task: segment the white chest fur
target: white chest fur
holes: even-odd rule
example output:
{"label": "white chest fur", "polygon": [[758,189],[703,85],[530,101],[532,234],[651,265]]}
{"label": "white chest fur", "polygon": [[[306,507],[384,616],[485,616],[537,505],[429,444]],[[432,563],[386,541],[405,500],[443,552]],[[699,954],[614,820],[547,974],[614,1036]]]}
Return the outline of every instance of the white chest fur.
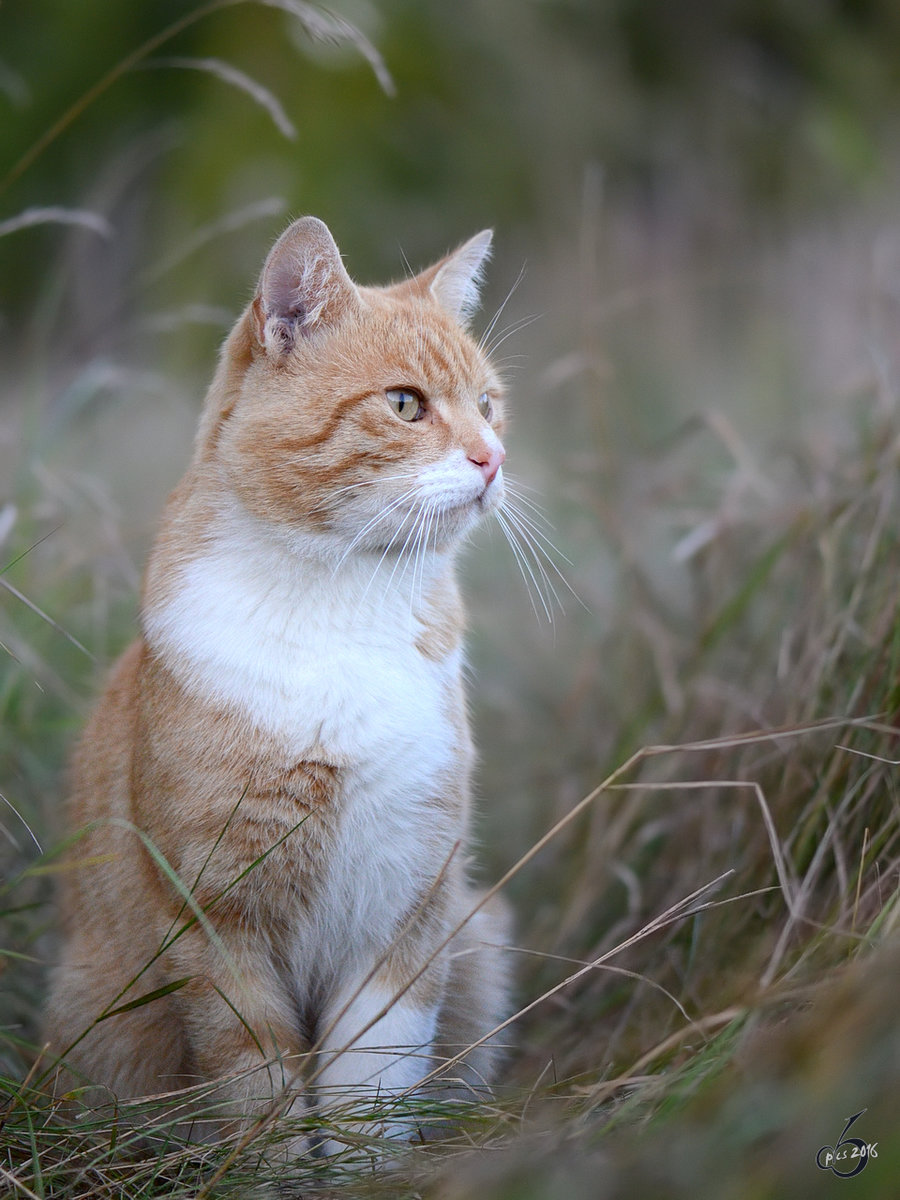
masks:
{"label": "white chest fur", "polygon": [[460,654],[455,651],[439,662],[424,656],[415,644],[421,629],[412,596],[422,588],[422,573],[448,569],[444,562],[419,563],[415,578],[384,562],[373,577],[377,559],[357,557],[339,565],[297,553],[245,521],[233,524],[181,568],[163,603],[149,604],[143,618],[147,640],[191,693],[233,708],[270,736],[286,763],[316,756],[341,768],[342,831],[328,874],[332,914],[318,914],[328,922],[341,910],[343,928],[366,924],[379,941],[378,925],[387,932],[396,916],[435,876],[461,830],[448,821],[445,829],[436,829],[434,804],[460,756],[457,704]]}
{"label": "white chest fur", "polygon": [[414,612],[412,592],[421,593],[423,569],[434,575],[444,563],[418,564],[415,581],[408,570],[391,580],[392,563],[360,556],[339,565],[290,553],[285,542],[250,536],[256,525],[235,538],[233,528],[182,566],[163,603],[149,606],[143,617],[147,639],[190,690],[240,710],[262,729],[286,743],[298,756],[316,746],[342,765],[361,765],[414,744],[420,756],[436,749],[430,734],[446,725],[446,692],[458,678],[461,663],[457,653],[435,663],[415,646],[422,627]]}

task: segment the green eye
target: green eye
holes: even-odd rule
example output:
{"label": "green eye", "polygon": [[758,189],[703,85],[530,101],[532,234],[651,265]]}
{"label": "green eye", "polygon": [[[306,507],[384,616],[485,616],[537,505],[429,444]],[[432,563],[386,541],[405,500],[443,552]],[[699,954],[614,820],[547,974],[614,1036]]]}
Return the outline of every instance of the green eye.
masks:
{"label": "green eye", "polygon": [[408,389],[397,388],[386,391],[387,400],[395,414],[403,420],[409,422],[420,419],[424,414],[424,406],[420,396],[415,392]]}
{"label": "green eye", "polygon": [[479,411],[486,420],[490,421],[493,415],[493,408],[490,397],[487,393],[482,393],[477,402]]}

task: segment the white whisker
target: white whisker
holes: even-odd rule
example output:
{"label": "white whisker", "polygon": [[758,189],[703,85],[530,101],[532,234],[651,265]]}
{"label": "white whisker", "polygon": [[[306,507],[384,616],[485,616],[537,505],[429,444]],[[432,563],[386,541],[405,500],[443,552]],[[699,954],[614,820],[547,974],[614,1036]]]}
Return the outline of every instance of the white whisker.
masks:
{"label": "white whisker", "polygon": [[492,357],[491,361],[494,368],[500,373],[501,377],[507,372],[519,371],[524,363],[528,361],[528,355],[523,353],[507,354],[500,359]]}
{"label": "white whisker", "polygon": [[561,569],[554,560],[553,555],[557,555],[570,566],[574,565],[568,557],[514,504],[506,502],[504,506],[507,519],[516,527],[520,535],[530,550],[536,566],[556,599],[561,611],[565,610],[549,575],[544,566],[544,562],[581,607],[587,611],[591,611],[572,586]]}
{"label": "white whisker", "polygon": [[338,561],[334,569],[334,575],[347,558],[370,530],[398,507],[415,495],[417,489],[414,487],[402,493],[366,522],[353,538]]}
{"label": "white whisker", "polygon": [[525,585],[536,619],[541,619],[534,597],[536,593],[540,601],[548,620],[552,624],[552,615],[543,594],[518,542],[515,531],[499,509],[494,513],[511,549]]}
{"label": "white whisker", "polygon": [[389,591],[401,562],[406,558],[403,568],[397,582],[402,582],[409,565],[409,556],[407,552],[407,547],[414,546],[423,515],[423,509],[416,510],[413,524],[398,554],[397,559],[386,584],[385,595]]}
{"label": "white whisker", "polygon": [[553,577],[560,582],[579,604],[589,611],[557,563],[557,558],[570,566],[574,565],[552,540],[547,531],[554,528],[540,505],[523,494],[527,486],[505,477],[505,497],[499,511],[495,514],[515,557],[519,572],[527,586],[532,607],[536,611],[533,593],[535,592],[548,619],[552,621],[551,610],[554,604],[561,612],[565,609]]}
{"label": "white whisker", "polygon": [[495,336],[491,343],[486,347],[485,352],[486,356],[490,357],[508,338],[526,328],[539,319],[539,315],[535,314],[520,319],[513,323],[499,334]]}
{"label": "white whisker", "polygon": [[530,509],[542,523],[551,529],[555,527],[542,507],[537,503],[529,499],[524,493],[537,490],[517,480],[511,479],[504,469],[504,482],[506,494]]}
{"label": "white whisker", "polygon": [[[401,533],[408,519],[414,515],[414,510],[410,510],[404,516],[402,520],[384,548],[375,566],[363,592],[362,597],[364,599],[372,585],[381,567]],[[387,588],[390,583],[390,579],[385,589],[385,596],[387,593]],[[391,577],[393,579],[393,571]]]}
{"label": "white whisker", "polygon": [[523,280],[525,272],[525,264],[523,264],[516,279],[513,283],[502,302],[496,311],[490,322],[479,340],[479,349],[484,352],[485,345],[489,340],[498,321],[505,309],[509,301]]}
{"label": "white whisker", "polygon": [[421,561],[419,567],[418,600],[419,608],[423,603],[424,595],[426,566],[429,549],[429,543],[439,510],[437,503],[431,502],[428,508],[428,519],[420,545],[421,553]]}
{"label": "white whisker", "polygon": [[516,517],[521,525],[528,529],[547,549],[557,555],[570,566],[574,565],[570,559],[559,549],[541,528],[539,524],[520,508],[518,503],[507,498],[504,505],[508,512]]}
{"label": "white whisker", "polygon": [[427,541],[427,528],[431,506],[430,500],[423,510],[421,523],[417,532],[412,569],[412,574],[410,587],[409,606],[410,619],[413,618],[416,601],[416,595],[418,583],[418,576],[420,568],[424,571],[424,548]]}
{"label": "white whisker", "polygon": [[504,515],[520,538],[520,544],[533,564],[545,589],[550,595],[560,611],[564,611],[564,607],[542,560],[548,557],[545,553],[512,511],[506,510]]}
{"label": "white whisker", "polygon": [[408,471],[403,473],[387,476],[377,475],[371,478],[346,485],[336,489],[328,494],[330,499],[350,491],[361,488],[390,482],[415,480],[416,476],[416,471]]}

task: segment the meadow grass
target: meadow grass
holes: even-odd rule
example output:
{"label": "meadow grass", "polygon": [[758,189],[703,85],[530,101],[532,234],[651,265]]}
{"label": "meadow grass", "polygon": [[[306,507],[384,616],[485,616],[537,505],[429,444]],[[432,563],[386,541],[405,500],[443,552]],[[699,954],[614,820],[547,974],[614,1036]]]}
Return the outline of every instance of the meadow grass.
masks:
{"label": "meadow grass", "polygon": [[[293,1133],[321,1131],[321,1119],[284,1119],[278,1095],[255,1128],[209,1144],[186,1139],[183,1093],[87,1109],[59,1104],[42,1087],[49,1065],[40,1043],[39,1009],[55,947],[52,883],[58,870],[63,762],[103,670],[132,630],[140,544],[112,497],[102,464],[67,457],[67,441],[134,415],[124,402],[137,377],[127,371],[85,400],[28,362],[8,386],[2,421],[3,493],[0,497],[0,743],[3,761],[0,1038],[0,1185],[11,1197],[190,1197],[322,1194],[526,1200],[654,1195],[765,1198],[820,1196],[852,1186],[854,1197],[892,1196],[900,1145],[900,1028],[896,1019],[900,859],[896,764],[899,642],[896,595],[900,556],[896,397],[862,398],[869,418],[829,442],[805,433],[761,485],[739,444],[728,469],[673,483],[671,461],[639,464],[647,523],[691,513],[664,552],[682,570],[682,591],[670,595],[638,562],[620,516],[632,500],[637,469],[614,436],[595,378],[583,383],[585,486],[544,495],[587,613],[568,603],[549,675],[529,643],[544,604],[503,577],[502,600],[476,628],[476,647],[513,645],[514,662],[487,653],[476,710],[486,801],[484,858],[518,913],[516,1014],[500,1034],[511,1046],[497,1095],[456,1117],[456,1131],[427,1148],[374,1144],[338,1112],[332,1121],[347,1150],[335,1159],[285,1159],[279,1147]],[[860,1110],[859,1135],[879,1149],[851,1185],[816,1167],[816,1156]],[[604,555],[623,566],[618,574],[592,573],[590,537],[571,533],[574,507],[603,513]],[[449,1115],[436,1101],[408,1098],[402,1105],[411,1124],[431,1125]],[[41,215],[91,227],[80,236],[103,236],[103,216],[78,210]],[[710,412],[700,424],[735,450],[726,413]],[[489,590],[495,555],[472,560],[477,592]],[[210,1117],[218,1104],[214,1083],[190,1098]],[[577,662],[565,626],[585,632]]]}

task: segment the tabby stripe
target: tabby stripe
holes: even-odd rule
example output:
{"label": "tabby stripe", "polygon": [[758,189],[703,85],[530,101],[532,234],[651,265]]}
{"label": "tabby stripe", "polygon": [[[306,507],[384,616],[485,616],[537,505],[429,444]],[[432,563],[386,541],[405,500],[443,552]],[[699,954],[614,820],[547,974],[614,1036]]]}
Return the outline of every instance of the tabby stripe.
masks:
{"label": "tabby stripe", "polygon": [[331,410],[325,424],[319,431],[305,437],[284,437],[279,443],[279,447],[288,452],[307,450],[328,442],[342,422],[347,411],[360,404],[372,394],[370,389],[356,395],[339,400]]}

